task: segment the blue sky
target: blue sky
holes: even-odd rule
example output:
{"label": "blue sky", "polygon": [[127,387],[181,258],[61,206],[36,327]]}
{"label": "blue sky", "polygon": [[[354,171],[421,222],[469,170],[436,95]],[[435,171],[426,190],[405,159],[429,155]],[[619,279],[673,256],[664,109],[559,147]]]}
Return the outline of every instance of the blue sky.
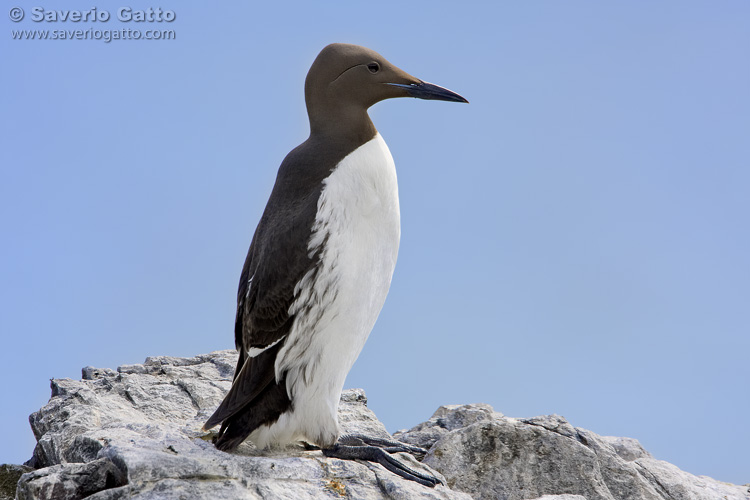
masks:
{"label": "blue sky", "polygon": [[[35,444],[26,417],[48,401],[50,377],[79,377],[82,366],[114,367],[158,355],[188,356],[231,347],[236,284],[247,248],[283,156],[308,135],[302,85],[310,63],[325,44],[337,41],[367,45],[413,75],[462,93],[471,105],[401,99],[376,104],[370,114],[390,147],[399,172],[402,218],[401,251],[389,299],[346,385],[366,389],[371,407],[392,431],[426,420],[440,404],[485,402],[514,418],[556,413],[600,434],[637,437],[651,453],[690,472],[740,484],[749,482],[750,346],[750,4],[744,1],[498,2],[491,6],[434,2],[430,4],[317,2],[222,6],[192,1],[129,4],[135,9],[161,6],[176,13],[173,23],[125,23],[116,19],[120,4],[94,4],[112,14],[108,23],[32,22],[33,0],[16,0],[27,16],[17,24],[2,14],[2,72],[0,154],[0,297],[2,436],[0,463],[28,460]],[[12,29],[121,29],[174,29],[175,40],[12,40]],[[91,1],[54,2],[55,9],[91,9]]]}

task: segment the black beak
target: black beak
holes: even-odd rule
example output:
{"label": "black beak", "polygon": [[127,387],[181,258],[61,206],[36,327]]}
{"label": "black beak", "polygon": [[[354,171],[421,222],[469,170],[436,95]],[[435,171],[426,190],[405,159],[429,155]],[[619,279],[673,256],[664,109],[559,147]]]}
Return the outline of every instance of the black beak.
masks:
{"label": "black beak", "polygon": [[470,102],[460,95],[448,89],[426,82],[422,82],[417,84],[403,84],[389,83],[388,85],[400,87],[405,89],[410,97],[418,98],[428,100],[438,100],[467,103]]}

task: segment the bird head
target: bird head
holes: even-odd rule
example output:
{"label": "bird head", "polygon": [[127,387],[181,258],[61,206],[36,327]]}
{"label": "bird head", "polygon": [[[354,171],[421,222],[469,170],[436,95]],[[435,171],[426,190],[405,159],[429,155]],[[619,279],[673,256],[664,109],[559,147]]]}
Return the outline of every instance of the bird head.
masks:
{"label": "bird head", "polygon": [[442,87],[422,81],[394,65],[376,52],[364,47],[350,44],[334,43],[325,47],[316,58],[309,71],[305,83],[305,97],[312,126],[319,120],[324,120],[328,123],[339,120],[348,115],[360,114],[376,103],[389,98],[403,97],[460,102],[469,102],[464,98],[456,93]]}

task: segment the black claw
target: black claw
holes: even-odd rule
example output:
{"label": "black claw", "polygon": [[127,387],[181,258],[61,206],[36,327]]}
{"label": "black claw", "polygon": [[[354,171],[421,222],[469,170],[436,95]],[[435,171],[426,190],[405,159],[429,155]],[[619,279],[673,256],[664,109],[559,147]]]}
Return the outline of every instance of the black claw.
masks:
{"label": "black claw", "polygon": [[382,453],[378,462],[387,469],[403,478],[417,482],[425,486],[434,487],[441,482],[437,477],[430,475],[424,474],[409,467],[381,449],[375,448],[382,452]]}

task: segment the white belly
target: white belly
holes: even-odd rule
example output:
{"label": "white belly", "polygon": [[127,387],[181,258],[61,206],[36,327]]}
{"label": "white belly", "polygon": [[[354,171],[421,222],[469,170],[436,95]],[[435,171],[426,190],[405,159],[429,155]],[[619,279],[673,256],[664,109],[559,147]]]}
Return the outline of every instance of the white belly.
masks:
{"label": "white belly", "polygon": [[292,400],[292,409],[270,426],[262,426],[251,434],[250,438],[257,446],[281,445],[300,440],[324,446],[331,446],[338,438],[337,408],[344,381],[374,325],[386,298],[396,262],[400,236],[400,218],[396,172],[391,153],[379,134],[343,159],[325,182],[318,204],[318,212],[308,248],[311,254],[321,250],[319,271],[308,273],[296,286],[297,297],[290,308],[296,319],[283,347],[278,354],[275,366],[277,381],[286,373],[287,391]]}

